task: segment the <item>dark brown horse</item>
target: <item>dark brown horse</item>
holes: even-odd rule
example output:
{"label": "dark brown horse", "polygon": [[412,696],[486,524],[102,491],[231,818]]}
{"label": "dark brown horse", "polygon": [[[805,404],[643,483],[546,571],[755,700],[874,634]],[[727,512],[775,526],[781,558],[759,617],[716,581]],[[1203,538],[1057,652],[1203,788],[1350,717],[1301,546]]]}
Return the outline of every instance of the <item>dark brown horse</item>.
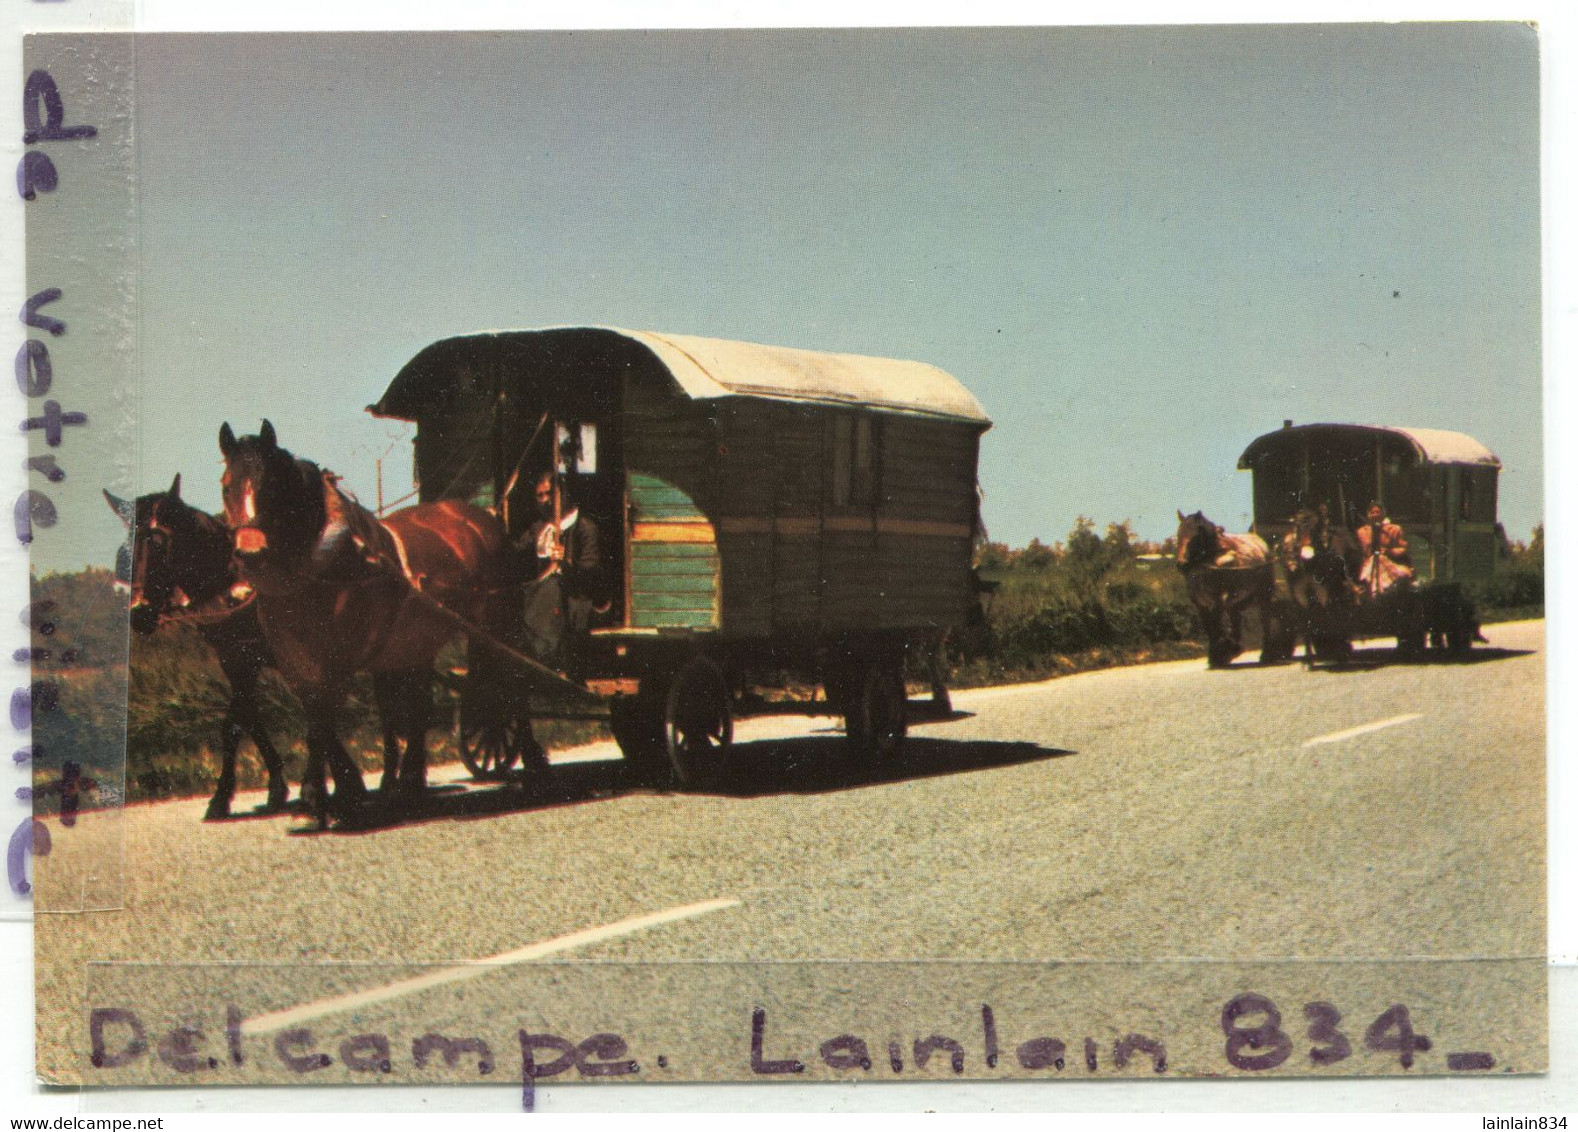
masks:
{"label": "dark brown horse", "polygon": [[1178,511],[1179,526],[1176,538],[1176,565],[1186,578],[1189,596],[1207,636],[1209,666],[1226,667],[1241,651],[1242,613],[1247,609],[1256,608],[1261,616],[1263,643],[1261,662],[1271,660],[1271,608],[1274,584],[1268,547],[1256,534],[1229,534],[1198,511],[1188,516]]}
{"label": "dark brown horse", "polygon": [[143,495],[131,504],[105,491],[105,499],[132,531],[132,550],[123,579],[131,588],[129,616],[132,631],[147,636],[170,619],[191,622],[213,650],[231,691],[221,728],[221,772],[205,815],[210,821],[228,816],[235,792],[237,755],[242,738],[250,735],[268,772],[268,811],[284,809],[288,793],[281,756],[271,742],[259,710],[258,678],[273,662],[259,625],[255,608],[234,596],[241,581],[232,561],[231,536],[223,521],[190,507],[180,499],[181,476],[176,476],[168,492]]}
{"label": "dark brown horse", "polygon": [[[128,619],[134,632],[147,636],[166,623],[191,623],[213,650],[231,690],[222,726],[221,772],[204,819],[228,818],[235,793],[237,756],[242,738],[250,735],[269,773],[267,812],[283,810],[289,797],[281,756],[271,742],[260,712],[259,680],[263,670],[275,666],[247,586],[233,558],[232,535],[224,520],[190,507],[180,497],[181,477],[177,474],[168,492],[145,495],[130,504],[105,491],[105,499],[132,531],[131,554],[118,557],[118,571],[131,590]],[[400,699],[406,690],[399,680],[381,674],[374,677],[374,692],[383,726],[385,758],[381,793],[393,794],[402,740],[393,723],[407,713]]]}
{"label": "dark brown horse", "polygon": [[237,439],[226,423],[218,437],[226,466],[222,482],[225,511],[241,572],[256,591],[260,624],[282,675],[302,704],[307,723],[308,763],[302,795],[323,828],[330,816],[324,769],[335,778],[334,810],[343,818],[355,816],[366,796],[362,777],[338,738],[336,719],[352,676],[364,670],[398,687],[402,718],[384,722],[407,741],[399,760],[398,790],[409,799],[425,788],[425,741],[433,661],[444,644],[457,634],[455,620],[434,608],[435,604],[476,625],[496,625],[504,590],[506,561],[503,529],[491,513],[453,500],[407,508],[380,521],[337,488],[336,477],[279,447],[273,426],[265,420],[258,435]]}
{"label": "dark brown horse", "polygon": [[1357,538],[1343,524],[1331,522],[1326,509],[1303,508],[1294,516],[1292,529],[1283,537],[1280,557],[1298,614],[1301,633],[1305,643],[1305,663],[1318,659],[1344,660],[1352,654],[1351,636],[1359,590],[1355,580],[1361,551]]}

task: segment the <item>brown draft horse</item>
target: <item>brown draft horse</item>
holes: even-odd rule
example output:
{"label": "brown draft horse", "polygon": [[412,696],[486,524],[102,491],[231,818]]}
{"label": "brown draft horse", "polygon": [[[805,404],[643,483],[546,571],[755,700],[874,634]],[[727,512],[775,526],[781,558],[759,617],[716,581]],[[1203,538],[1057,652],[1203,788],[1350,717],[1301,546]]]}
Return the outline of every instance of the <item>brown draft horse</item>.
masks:
{"label": "brown draft horse", "polygon": [[495,625],[501,608],[506,564],[503,528],[490,512],[451,500],[408,508],[379,520],[338,489],[335,476],[279,447],[273,426],[265,419],[258,435],[237,439],[226,422],[218,437],[226,467],[222,480],[225,512],[242,576],[256,591],[259,622],[282,675],[302,704],[307,723],[308,760],[302,798],[323,829],[331,811],[325,787],[325,768],[334,778],[333,810],[342,821],[355,818],[366,796],[362,777],[338,738],[336,719],[352,675],[366,670],[400,691],[390,699],[403,716],[386,722],[386,732],[405,736],[407,746],[399,759],[397,790],[411,800],[425,788],[425,742],[433,662],[441,647],[457,634],[454,622],[433,609],[424,596],[477,626]]}
{"label": "brown draft horse", "polygon": [[1282,540],[1280,557],[1298,614],[1299,627],[1305,644],[1305,664],[1317,660],[1346,660],[1352,653],[1351,636],[1358,596],[1355,579],[1361,550],[1355,535],[1340,523],[1332,524],[1325,506],[1318,509],[1303,508],[1293,516],[1293,527]]}
{"label": "brown draft horse", "polygon": [[133,632],[147,636],[168,620],[190,620],[215,654],[231,692],[221,727],[221,772],[204,817],[209,821],[227,817],[234,797],[237,753],[244,735],[251,737],[268,773],[267,811],[283,810],[289,796],[281,756],[271,742],[259,710],[258,683],[262,670],[274,664],[259,626],[255,607],[233,603],[232,595],[240,580],[232,559],[231,536],[223,521],[187,505],[180,497],[181,478],[178,473],[167,492],[146,494],[129,503],[105,491],[105,499],[132,532],[132,553],[122,580],[130,585],[129,621]]}
{"label": "brown draft horse", "polygon": [[1176,538],[1176,566],[1186,579],[1189,597],[1207,634],[1209,667],[1226,667],[1241,651],[1241,621],[1243,610],[1253,607],[1260,612],[1263,639],[1262,664],[1272,659],[1271,607],[1274,591],[1269,547],[1255,534],[1229,534],[1198,511],[1188,516],[1178,511],[1179,526]]}

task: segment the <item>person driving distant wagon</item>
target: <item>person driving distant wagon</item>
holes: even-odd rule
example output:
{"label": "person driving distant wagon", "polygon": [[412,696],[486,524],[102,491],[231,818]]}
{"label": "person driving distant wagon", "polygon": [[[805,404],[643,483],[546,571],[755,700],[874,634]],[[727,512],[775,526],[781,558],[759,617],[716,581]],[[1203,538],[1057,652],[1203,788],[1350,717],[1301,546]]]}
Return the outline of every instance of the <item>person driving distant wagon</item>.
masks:
{"label": "person driving distant wagon", "polygon": [[524,620],[527,646],[543,662],[564,669],[575,669],[594,614],[608,611],[610,605],[596,524],[576,507],[565,485],[556,483],[552,471],[545,471],[534,481],[535,521],[515,542],[519,574],[525,578]]}
{"label": "person driving distant wagon", "polygon": [[1402,528],[1385,517],[1384,510],[1378,502],[1372,502],[1367,511],[1366,520],[1357,533],[1363,557],[1359,572],[1359,581],[1373,597],[1413,578],[1407,543]]}

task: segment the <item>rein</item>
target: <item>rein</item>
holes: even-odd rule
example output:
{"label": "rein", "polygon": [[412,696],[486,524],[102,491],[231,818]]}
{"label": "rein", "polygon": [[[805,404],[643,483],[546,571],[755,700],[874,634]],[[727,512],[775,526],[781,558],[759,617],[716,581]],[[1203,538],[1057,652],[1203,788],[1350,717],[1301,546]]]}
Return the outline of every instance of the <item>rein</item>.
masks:
{"label": "rein", "polygon": [[205,625],[220,624],[249,607],[256,601],[257,591],[249,588],[248,594],[233,604],[220,605],[213,601],[194,608],[169,611],[160,614],[159,619],[160,623],[187,624],[200,627]]}

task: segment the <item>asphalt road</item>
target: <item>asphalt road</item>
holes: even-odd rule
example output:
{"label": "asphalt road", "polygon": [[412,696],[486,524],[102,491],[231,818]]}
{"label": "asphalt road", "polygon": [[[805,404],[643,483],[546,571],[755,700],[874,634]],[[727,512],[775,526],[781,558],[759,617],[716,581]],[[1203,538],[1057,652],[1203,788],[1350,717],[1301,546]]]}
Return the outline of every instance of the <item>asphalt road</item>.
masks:
{"label": "asphalt road", "polygon": [[[275,964],[248,1003],[249,1033],[275,1033],[294,1018],[279,1012],[357,992],[373,996],[295,1015],[295,1025],[341,1014],[419,1032],[424,1018],[488,1016],[490,972],[438,975],[439,991],[409,983],[418,967],[487,959],[745,964],[805,961],[1383,961],[1541,956],[1545,948],[1544,624],[1494,625],[1468,661],[1396,664],[1380,642],[1343,671],[1245,665],[1215,673],[1198,660],[1103,671],[1038,684],[955,693],[955,717],[914,726],[901,766],[877,771],[852,764],[832,720],[777,716],[740,723],[732,766],[708,791],[665,794],[637,782],[610,744],[561,753],[543,794],[466,786],[459,766],[436,768],[429,808],[417,818],[368,831],[312,833],[298,817],[250,816],[204,824],[202,799],[130,807],[116,819],[85,815],[73,829],[52,828],[53,852],[38,864],[41,905],[69,906],[79,872],[117,843],[124,847],[124,910],[38,917],[40,1070],[71,1079],[81,1068],[83,995],[142,979],[198,1002],[216,979],[183,964]],[[91,961],[151,966],[84,968]]]}

